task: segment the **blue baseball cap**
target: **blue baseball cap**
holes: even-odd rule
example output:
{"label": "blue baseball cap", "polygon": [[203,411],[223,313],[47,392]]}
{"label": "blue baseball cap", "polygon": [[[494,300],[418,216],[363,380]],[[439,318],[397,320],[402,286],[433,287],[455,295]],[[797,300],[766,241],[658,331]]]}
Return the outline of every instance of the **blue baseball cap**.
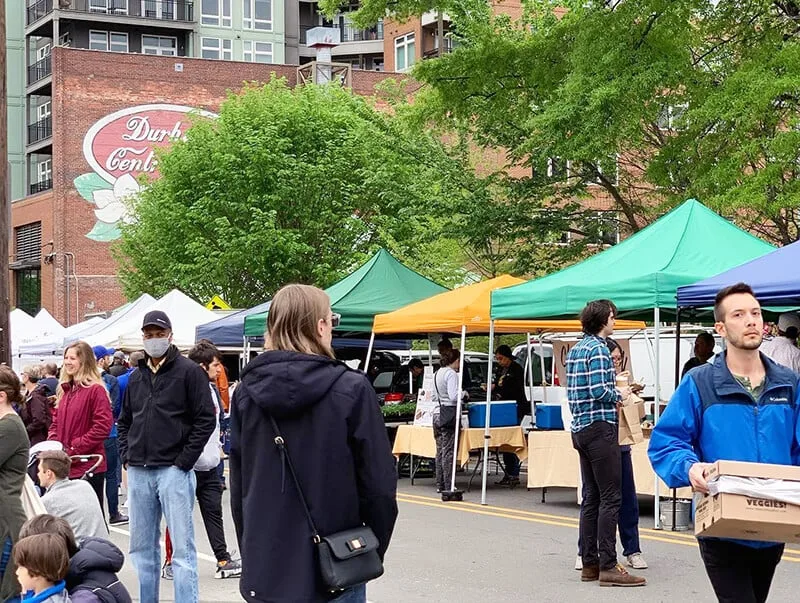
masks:
{"label": "blue baseball cap", "polygon": [[99,360],[108,356],[113,356],[115,352],[115,348],[107,348],[101,345],[99,345],[92,348],[96,360]]}

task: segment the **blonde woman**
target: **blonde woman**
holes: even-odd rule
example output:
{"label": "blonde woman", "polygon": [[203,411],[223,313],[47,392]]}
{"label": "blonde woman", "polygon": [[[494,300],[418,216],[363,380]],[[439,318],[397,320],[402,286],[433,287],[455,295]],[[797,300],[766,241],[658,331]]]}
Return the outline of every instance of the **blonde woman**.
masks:
{"label": "blonde woman", "polygon": [[[99,455],[104,458],[91,477],[87,478],[97,495],[102,510],[103,504],[106,466],[104,442],[110,432],[113,421],[110,398],[97,367],[92,347],[80,340],[66,348],[56,396],[56,407],[47,439],[60,442],[69,456],[90,455]],[[80,479],[92,465],[93,461],[81,462],[73,460],[69,475],[69,479]]]}
{"label": "blonde woman", "polygon": [[371,528],[378,540],[381,558],[387,549],[397,515],[395,466],[376,395],[365,374],[351,369],[335,359],[331,347],[332,332],[340,318],[332,313],[328,296],[318,288],[304,285],[287,285],[275,295],[268,314],[267,350],[245,367],[231,404],[231,505],[242,557],[241,593],[247,601],[283,601],[365,603],[366,585],[352,587],[331,598],[325,592],[317,572],[312,532],[287,465],[273,441],[277,438],[270,418],[276,421],[319,534],[325,535],[365,525]]}

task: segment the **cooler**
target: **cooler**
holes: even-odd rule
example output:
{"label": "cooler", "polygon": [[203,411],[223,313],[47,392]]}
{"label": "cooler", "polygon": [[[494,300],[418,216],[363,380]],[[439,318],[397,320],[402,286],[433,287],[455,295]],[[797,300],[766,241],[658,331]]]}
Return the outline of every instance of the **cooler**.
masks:
{"label": "cooler", "polygon": [[536,404],[535,420],[536,428],[542,430],[564,430],[564,425],[562,415],[562,405],[558,404],[541,404]]}
{"label": "cooler", "polygon": [[[519,425],[517,418],[517,406],[515,401],[491,401],[491,408],[490,427],[498,427],[515,426]],[[468,410],[469,428],[484,428],[486,423],[486,402],[471,402]]]}

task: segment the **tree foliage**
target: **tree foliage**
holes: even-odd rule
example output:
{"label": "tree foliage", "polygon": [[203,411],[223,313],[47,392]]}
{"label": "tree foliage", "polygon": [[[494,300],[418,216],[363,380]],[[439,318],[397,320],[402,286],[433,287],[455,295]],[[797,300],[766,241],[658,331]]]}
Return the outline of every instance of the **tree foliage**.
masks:
{"label": "tree foliage", "polygon": [[[442,58],[420,62],[413,75],[425,83],[431,117],[442,123],[467,125],[470,138],[482,147],[506,149],[509,165],[523,166],[530,172],[524,183],[529,198],[546,199],[558,205],[601,194],[612,201],[626,227],[634,231],[647,224],[654,214],[692,196],[775,242],[788,243],[798,239],[797,210],[800,205],[798,105],[800,98],[799,3],[795,0],[748,0],[744,2],[697,0],[526,0],[521,20],[494,14],[485,0],[362,0],[358,17],[364,23],[388,12],[398,19],[435,9],[451,17],[450,34],[458,43],[454,51]],[[324,9],[333,11],[339,0],[324,0]]]}
{"label": "tree foliage", "polygon": [[218,120],[198,120],[188,131],[186,140],[176,142],[159,156],[160,177],[149,184],[131,208],[134,220],[123,228],[119,249],[121,279],[129,296],[145,291],[158,294],[177,286],[199,300],[217,293],[238,308],[269,299],[279,287],[292,281],[326,287],[345,275],[381,246],[435,280],[449,284],[462,277],[459,246],[443,234],[446,229],[440,208],[467,194],[469,177],[432,136],[399,127],[388,113],[377,111],[368,101],[336,86],[303,86],[291,90],[279,79],[261,87],[251,87],[223,102]]}

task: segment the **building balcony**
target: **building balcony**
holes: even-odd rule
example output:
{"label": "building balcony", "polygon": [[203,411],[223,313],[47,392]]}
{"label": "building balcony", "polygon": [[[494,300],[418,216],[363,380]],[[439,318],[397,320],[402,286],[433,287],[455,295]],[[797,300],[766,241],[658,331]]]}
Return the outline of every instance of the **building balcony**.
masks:
{"label": "building balcony", "polygon": [[33,64],[28,67],[27,81],[28,87],[51,75],[52,71],[51,56],[49,55]]}
{"label": "building balcony", "polygon": [[[383,23],[380,20],[377,24],[369,28],[363,29],[356,28],[350,25],[341,23],[336,23],[329,25],[321,25],[324,27],[329,27],[341,30],[341,43],[352,42],[383,41],[384,37]],[[309,26],[301,26],[300,31],[300,44],[306,44],[306,35],[307,31],[315,27],[320,27],[320,25],[313,25]]]}
{"label": "building balcony", "polygon": [[53,186],[52,179],[49,179],[38,182],[30,184],[30,193],[31,195],[46,191],[52,189]]}
{"label": "building balcony", "polygon": [[[422,56],[423,60],[428,59],[435,58],[439,56],[439,50],[438,45],[436,47],[423,51]],[[454,46],[452,40],[449,38],[445,38],[445,42],[442,49],[442,54],[447,54],[453,51]]]}
{"label": "building balcony", "polygon": [[52,116],[49,116],[35,123],[28,125],[28,146],[33,145],[52,137]]}
{"label": "building balcony", "polygon": [[26,25],[29,26],[53,12],[55,8],[66,13],[71,12],[100,17],[104,15],[127,18],[187,23],[195,21],[194,8],[194,2],[190,0],[36,0],[28,3],[26,15]]}

